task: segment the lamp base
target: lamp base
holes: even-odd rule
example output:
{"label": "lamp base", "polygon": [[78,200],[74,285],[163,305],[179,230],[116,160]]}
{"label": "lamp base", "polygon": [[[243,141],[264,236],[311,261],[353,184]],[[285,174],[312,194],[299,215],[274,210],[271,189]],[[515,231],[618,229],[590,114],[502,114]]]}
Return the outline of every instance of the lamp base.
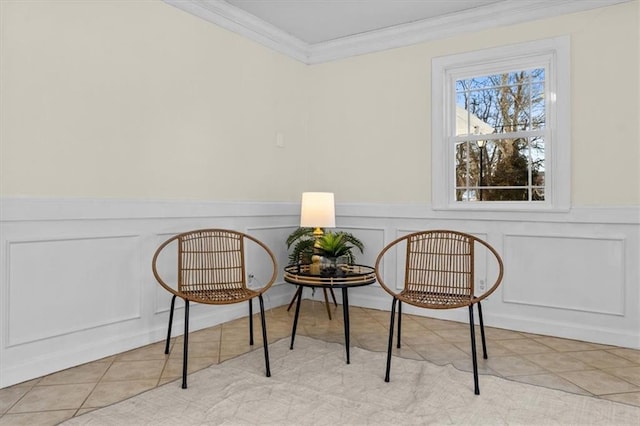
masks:
{"label": "lamp base", "polygon": [[310,273],[315,275],[319,275],[321,270],[321,256],[314,254],[311,258],[311,263],[309,267],[310,269]]}
{"label": "lamp base", "polygon": [[319,239],[323,236],[324,233],[321,227],[315,227],[313,234],[315,240],[314,247],[314,253],[311,258],[310,272],[313,274],[320,274],[321,266],[321,261],[322,257],[318,254],[321,252],[320,249]]}

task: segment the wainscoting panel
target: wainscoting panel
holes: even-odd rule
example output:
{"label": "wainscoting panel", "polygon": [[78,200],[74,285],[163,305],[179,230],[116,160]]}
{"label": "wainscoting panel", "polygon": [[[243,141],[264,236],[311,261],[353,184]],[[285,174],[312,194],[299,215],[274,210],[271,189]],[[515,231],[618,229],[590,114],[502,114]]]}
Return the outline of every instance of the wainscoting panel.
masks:
{"label": "wainscoting panel", "polygon": [[[638,207],[576,208],[566,213],[533,213],[433,211],[426,205],[392,205],[378,206],[346,205],[338,209],[342,226],[361,225],[384,230],[385,240],[382,246],[407,233],[425,229],[452,229],[473,234],[489,242],[504,258],[505,276],[499,288],[483,302],[485,323],[494,327],[635,348],[640,348],[640,217]],[[390,310],[391,298],[385,292],[371,293],[359,292],[349,299],[351,303],[378,309]],[[403,305],[403,312],[444,319],[466,322],[468,317],[466,310],[424,310]],[[390,256],[382,266],[387,283],[402,282],[402,258],[401,254],[396,258]],[[497,268],[486,258],[477,263],[476,286],[490,285]]]}
{"label": "wainscoting panel", "polygon": [[[0,388],[164,339],[167,325],[170,295],[155,282],[150,263],[157,246],[175,233],[201,228],[227,228],[241,230],[267,243],[278,259],[278,282],[264,295],[267,309],[288,304],[296,288],[282,281],[282,269],[287,263],[286,237],[299,225],[299,203],[147,201],[126,200],[3,198],[0,220]],[[492,244],[505,260],[505,278],[499,289],[483,303],[485,323],[489,326],[640,349],[640,207],[575,207],[566,213],[434,211],[428,204],[337,204],[337,229],[351,232],[365,243],[365,253],[357,253],[357,263],[373,265],[382,247],[401,235],[424,229],[453,229],[477,235]],[[214,308],[195,304],[191,312],[191,330],[208,327],[248,315],[246,303]],[[349,291],[351,305],[389,311],[392,299],[377,283]],[[467,310],[427,311],[406,307],[403,312],[466,322]],[[267,262],[250,249],[247,254],[256,285],[268,280]],[[380,267],[389,281],[400,274],[402,259],[390,258]],[[491,279],[496,267],[484,258],[477,263],[478,280]],[[183,302],[177,302],[173,336],[182,334]],[[173,267],[168,260],[160,267],[170,275]],[[305,292],[305,297],[322,298],[322,292]]]}
{"label": "wainscoting panel", "polygon": [[[274,254],[278,262],[277,267],[278,276],[274,285],[283,285],[283,269],[287,263],[288,253],[285,240],[287,235],[296,228],[287,226],[270,226],[268,227],[250,227],[245,230],[246,233],[255,237],[269,247]],[[247,265],[252,265],[252,269],[248,273],[254,276],[249,286],[253,286],[262,287],[270,279],[271,265],[269,260],[262,251],[253,246],[248,246],[247,261]]]}
{"label": "wainscoting panel", "polygon": [[8,326],[6,346],[10,347],[92,328],[106,326],[140,317],[140,279],[136,251],[138,236],[88,237],[51,240],[13,241],[9,242]]}
{"label": "wainscoting panel", "polygon": [[595,238],[563,236],[525,235],[505,235],[505,261],[509,266],[505,281],[510,284],[504,287],[503,298],[504,303],[513,303],[551,308],[572,310],[611,315],[624,316],[625,310],[625,274],[624,261],[625,257],[624,240],[601,237]]}
{"label": "wainscoting panel", "polygon": [[[299,206],[291,204],[133,201],[129,200],[2,199],[0,228],[0,388],[164,339],[166,334],[171,295],[156,282],[151,269],[153,253],[162,242],[181,231],[205,228],[228,228],[246,232],[265,242],[275,252],[278,262],[278,279],[265,298],[266,309],[287,304],[295,289],[280,280],[287,250],[284,241],[298,220]],[[194,304],[191,310],[190,327],[193,331],[248,315],[248,305],[242,304],[214,307]],[[249,248],[246,258],[252,263],[253,284],[266,283],[272,274],[265,259],[261,259]],[[173,335],[178,337],[183,331],[184,301],[176,302]],[[175,261],[162,261],[160,269],[170,277],[175,274]]]}

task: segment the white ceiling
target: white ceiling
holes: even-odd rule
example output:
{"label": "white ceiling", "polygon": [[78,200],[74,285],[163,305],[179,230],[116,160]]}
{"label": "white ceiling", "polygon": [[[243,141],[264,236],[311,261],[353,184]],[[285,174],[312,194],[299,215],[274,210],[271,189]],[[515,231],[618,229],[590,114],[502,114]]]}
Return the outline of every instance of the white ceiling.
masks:
{"label": "white ceiling", "polygon": [[471,32],[608,6],[635,0],[162,0],[167,3],[201,18],[246,37],[307,64],[319,63]]}
{"label": "white ceiling", "polygon": [[297,38],[309,44],[315,44],[367,32],[423,20],[435,18],[484,6],[493,3],[498,3],[502,0],[301,0],[226,0],[227,3],[259,18]]}

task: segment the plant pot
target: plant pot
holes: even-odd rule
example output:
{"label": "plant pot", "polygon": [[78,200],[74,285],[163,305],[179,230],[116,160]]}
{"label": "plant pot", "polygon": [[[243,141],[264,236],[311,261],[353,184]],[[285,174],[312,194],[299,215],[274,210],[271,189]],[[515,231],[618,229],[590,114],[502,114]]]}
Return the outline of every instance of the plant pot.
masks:
{"label": "plant pot", "polygon": [[346,265],[348,262],[346,256],[332,257],[324,256],[321,260],[321,275],[326,276],[340,276],[345,275],[341,265]]}

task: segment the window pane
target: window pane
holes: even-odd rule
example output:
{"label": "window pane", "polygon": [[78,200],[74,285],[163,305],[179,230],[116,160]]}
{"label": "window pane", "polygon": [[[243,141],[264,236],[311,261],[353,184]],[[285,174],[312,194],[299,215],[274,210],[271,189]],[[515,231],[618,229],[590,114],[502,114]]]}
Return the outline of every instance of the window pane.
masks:
{"label": "window pane", "polygon": [[484,167],[484,178],[487,186],[527,186],[529,183],[529,155],[528,142],[526,138],[519,138],[515,139],[505,139],[494,141],[495,148],[490,153],[488,160]]}
{"label": "window pane", "polygon": [[531,130],[537,130],[541,129],[545,127],[545,100],[544,95],[545,87],[544,83],[540,84],[532,84],[531,93]]}
{"label": "window pane", "polygon": [[525,188],[515,188],[510,189],[482,189],[482,201],[529,201],[528,195],[528,190]]}
{"label": "window pane", "polygon": [[494,129],[485,121],[481,118],[487,114],[480,110],[483,100],[479,97],[484,93],[474,92],[470,92],[457,96],[456,117],[456,135],[485,134],[489,134],[494,133]]}
{"label": "window pane", "polygon": [[477,167],[476,169],[478,177],[477,178],[478,186],[487,186],[491,184],[492,164],[498,151],[498,146],[496,142],[497,141],[489,140],[487,141],[478,141],[474,144],[477,148],[476,163]]}
{"label": "window pane", "polygon": [[485,134],[524,131],[543,128],[545,123],[544,80],[544,67],[531,70],[515,71],[457,80],[456,85],[456,135],[474,134]]}
{"label": "window pane", "polygon": [[530,73],[531,77],[531,80],[532,84],[538,83],[542,82],[543,84],[546,80],[546,73],[544,68],[535,68],[537,69],[532,69]]}
{"label": "window pane", "polygon": [[478,200],[477,195],[477,191],[472,189],[471,190],[465,189],[457,189],[456,192],[456,201],[474,201]]}
{"label": "window pane", "polygon": [[462,142],[455,145],[456,171],[456,187],[465,187],[469,186],[468,179],[470,179],[468,160],[469,142]]}
{"label": "window pane", "polygon": [[531,138],[530,146],[531,154],[532,185],[544,187],[546,185],[545,172],[545,143],[543,138]]}
{"label": "window pane", "polygon": [[545,170],[545,148],[544,139],[540,137],[522,138],[477,140],[459,142],[455,144],[456,172],[456,200],[461,201],[544,201]]}

